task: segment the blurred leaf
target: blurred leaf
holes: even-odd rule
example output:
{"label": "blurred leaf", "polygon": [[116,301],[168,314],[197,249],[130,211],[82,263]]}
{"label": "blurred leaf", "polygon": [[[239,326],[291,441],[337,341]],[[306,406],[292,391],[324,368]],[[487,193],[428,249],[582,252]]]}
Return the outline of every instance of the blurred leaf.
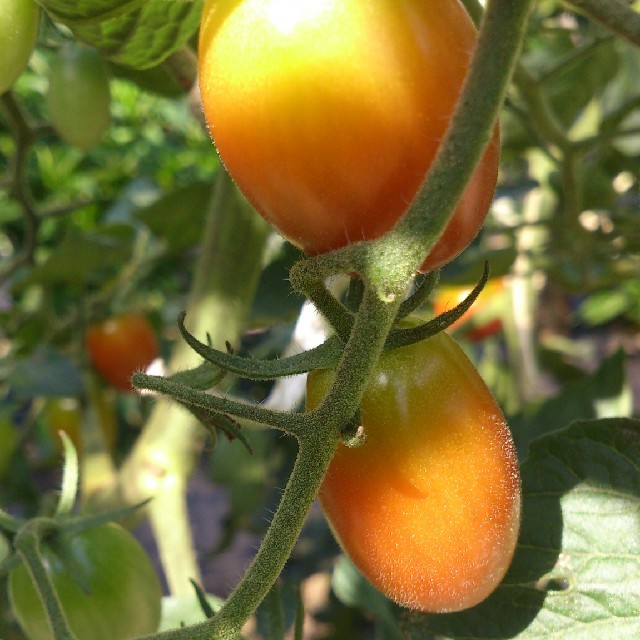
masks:
{"label": "blurred leaf", "polygon": [[640,422],[626,419],[577,422],[567,428],[545,436],[532,443],[529,456],[522,466],[523,498],[523,515],[518,547],[512,564],[503,582],[489,598],[474,608],[455,614],[431,615],[408,614],[408,626],[453,639],[501,639],[541,640],[555,637],[564,640],[597,640],[640,637],[640,473]]}
{"label": "blurred leaf", "polygon": [[44,263],[34,268],[19,284],[21,288],[35,284],[45,285],[60,284],[86,285],[101,281],[104,270],[117,270],[130,258],[133,238],[133,229],[126,225],[111,225],[96,230],[90,233],[71,231],[51,253]]}
{"label": "blurred leaf", "polygon": [[304,301],[303,297],[292,290],[288,278],[289,270],[294,263],[301,259],[302,255],[298,249],[288,243],[284,243],[281,252],[262,272],[250,315],[254,321],[272,324],[287,322],[296,318]]}
{"label": "blurred leaf", "polygon": [[238,528],[251,526],[254,520],[261,512],[260,508],[266,497],[267,483],[270,476],[272,460],[270,460],[270,434],[262,429],[247,429],[247,436],[251,442],[254,455],[250,455],[244,445],[237,440],[229,441],[225,438],[219,438],[211,456],[211,475],[214,482],[228,488],[230,503],[229,516],[226,523],[225,539],[222,545],[227,543]]}
{"label": "blurred leaf", "polygon": [[185,186],[180,187],[164,195],[151,204],[137,211],[135,215],[141,220],[157,235],[165,240],[174,254],[197,244],[201,239],[207,213],[209,211],[212,192],[212,183],[196,182]]}
{"label": "blurred leaf", "polygon": [[623,350],[619,350],[603,361],[598,369],[591,375],[569,381],[558,395],[544,402],[532,415],[514,417],[509,421],[520,458],[524,457],[530,442],[535,438],[576,420],[600,417],[625,417],[630,415],[632,410],[632,401],[630,389],[626,379],[625,356]]}
{"label": "blurred leaf", "polygon": [[186,1],[148,0],[86,0],[42,0],[41,4],[56,22],[60,22],[69,27],[77,38],[97,48],[105,57],[118,64],[140,69],[156,66],[188,41],[198,28],[202,6],[202,0]]}
{"label": "blurred leaf", "polygon": [[395,612],[395,606],[369,583],[360,573],[353,563],[343,554],[338,560],[334,568],[332,580],[332,587],[335,594],[342,603],[351,607],[363,609],[375,620],[379,628],[379,633],[377,637],[381,640],[403,640],[404,636],[400,630]]}
{"label": "blurred leaf", "polygon": [[169,98],[176,98],[184,95],[185,91],[167,69],[163,64],[142,70],[115,64],[111,64],[110,68],[113,75],[134,83],[144,90]]}
{"label": "blurred leaf", "polygon": [[[195,593],[191,596],[182,597],[168,596],[162,598],[162,615],[159,632],[173,629],[177,629],[184,625],[194,624],[205,621],[206,619]],[[213,595],[207,595],[207,600],[211,607],[216,611],[222,606],[223,601],[219,598]]]}
{"label": "blurred leaf", "polygon": [[17,362],[9,372],[9,382],[17,396],[32,398],[40,396],[78,396],[82,394],[83,386],[82,375],[80,370],[73,360],[50,348],[43,347],[28,357]]}
{"label": "blurred leaf", "polygon": [[580,319],[591,326],[598,326],[623,316],[627,316],[631,319],[640,322],[640,279],[624,281],[620,286],[614,289],[609,289],[592,294],[583,301],[578,310],[577,314]]}

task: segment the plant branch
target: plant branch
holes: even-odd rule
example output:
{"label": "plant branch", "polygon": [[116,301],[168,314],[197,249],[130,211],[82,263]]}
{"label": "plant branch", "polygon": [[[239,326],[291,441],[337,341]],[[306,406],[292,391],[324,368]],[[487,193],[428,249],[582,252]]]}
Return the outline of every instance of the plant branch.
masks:
{"label": "plant branch", "polygon": [[565,0],[565,4],[601,24],[611,31],[624,38],[636,46],[640,46],[640,15],[621,0]]}

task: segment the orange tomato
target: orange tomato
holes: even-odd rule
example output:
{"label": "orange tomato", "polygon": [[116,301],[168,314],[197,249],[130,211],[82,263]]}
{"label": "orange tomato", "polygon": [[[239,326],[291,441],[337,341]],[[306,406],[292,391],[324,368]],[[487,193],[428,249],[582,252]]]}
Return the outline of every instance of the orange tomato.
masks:
{"label": "orange tomato", "polygon": [[[354,449],[340,444],[320,491],[319,499],[333,531],[342,548],[367,579],[386,596],[403,606],[429,612],[451,612],[471,607],[485,599],[499,584],[511,561],[518,536],[521,493],[517,458],[511,434],[493,397],[466,355],[447,334],[441,333],[425,341],[383,353],[366,390],[360,407],[365,443]],[[330,387],[334,372],[322,370],[309,374],[307,407],[316,407]]]}
{"label": "orange tomato", "polygon": [[[242,191],[261,214],[290,241],[311,256],[356,242],[380,237],[397,223],[409,206],[430,167],[449,124],[476,42],[476,29],[459,0],[214,0],[208,0],[204,7],[199,46],[199,75],[204,114],[220,157]],[[453,259],[471,242],[482,225],[494,193],[499,157],[497,128],[447,228],[420,268],[427,272]]]}

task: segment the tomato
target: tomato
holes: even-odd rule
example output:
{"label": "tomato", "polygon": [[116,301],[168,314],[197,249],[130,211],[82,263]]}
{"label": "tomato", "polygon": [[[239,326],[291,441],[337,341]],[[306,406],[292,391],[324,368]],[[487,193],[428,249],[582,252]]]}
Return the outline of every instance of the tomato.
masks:
{"label": "tomato", "polygon": [[[208,0],[204,8],[199,47],[199,75],[204,114],[220,157],[241,190],[260,213],[290,241],[311,256],[355,242],[377,238],[392,228],[405,212],[430,167],[450,121],[476,41],[476,30],[459,0],[403,0]],[[497,127],[491,143],[485,152],[445,232],[420,268],[427,272],[451,260],[471,242],[482,224],[494,194],[499,156]]]}
{"label": "tomato", "polygon": [[39,23],[40,10],[38,5],[32,0],[0,0],[0,42],[2,42],[2,54],[0,58],[0,94],[10,89],[16,80],[25,69],[37,39]]}
{"label": "tomato", "polygon": [[[155,632],[160,622],[162,592],[156,572],[144,549],[128,531],[115,523],[108,523],[73,536],[65,550],[73,555],[73,560],[90,591],[86,591],[69,575],[68,561],[52,544],[43,543],[42,549],[46,566],[72,632],[83,640],[126,640]],[[41,600],[25,564],[20,564],[9,574],[9,593],[12,608],[20,625],[30,640],[54,640]]]}
{"label": "tomato", "polygon": [[[506,572],[514,552],[519,529],[521,489],[516,454],[509,429],[491,393],[455,341],[443,332],[425,341],[383,353],[360,405],[365,442],[354,449],[340,444],[318,496],[331,527],[342,548],[367,579],[386,596],[403,606],[429,612],[453,612],[476,605],[494,590]],[[316,407],[329,388],[334,373],[325,369],[309,374],[307,407]]]}
{"label": "tomato", "polygon": [[116,388],[125,391],[132,391],[131,377],[137,370],[142,370],[150,364],[158,355],[158,346],[156,336],[152,326],[144,316],[136,313],[127,313],[90,326],[86,336],[86,345],[90,358],[96,369],[104,379]]}
{"label": "tomato", "polygon": [[106,66],[96,50],[83,44],[73,43],[65,43],[58,51],[50,70],[49,87],[47,95],[47,104],[52,125],[64,141],[85,151],[96,145],[104,135],[110,123],[110,94],[109,81]]}
{"label": "tomato", "polygon": [[[473,342],[481,341],[500,332],[503,326],[502,315],[507,293],[504,278],[496,278],[488,281],[484,288],[470,309],[449,327],[450,330],[461,330],[465,337]],[[462,285],[445,285],[438,288],[434,300],[434,311],[437,316],[444,313],[463,301],[471,292],[474,287]]]}

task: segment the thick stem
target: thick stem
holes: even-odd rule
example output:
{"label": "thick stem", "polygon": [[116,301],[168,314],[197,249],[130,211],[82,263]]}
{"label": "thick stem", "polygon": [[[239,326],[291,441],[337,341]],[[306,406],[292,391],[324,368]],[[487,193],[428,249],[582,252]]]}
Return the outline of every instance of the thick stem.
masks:
{"label": "thick stem", "polygon": [[[200,581],[187,516],[185,488],[205,441],[206,432],[195,418],[170,399],[158,398],[145,428],[119,473],[117,482],[101,500],[111,506],[122,504],[134,504],[153,496],[148,512],[165,566],[171,592],[175,595],[192,595],[191,579]],[[265,222],[239,199],[227,174],[220,169],[192,288],[189,306],[189,317],[194,326],[192,331],[206,339],[207,333],[218,343],[237,340],[254,294],[261,268],[262,252],[268,229]],[[169,366],[171,372],[197,366],[202,359],[182,341],[176,344]]]}

